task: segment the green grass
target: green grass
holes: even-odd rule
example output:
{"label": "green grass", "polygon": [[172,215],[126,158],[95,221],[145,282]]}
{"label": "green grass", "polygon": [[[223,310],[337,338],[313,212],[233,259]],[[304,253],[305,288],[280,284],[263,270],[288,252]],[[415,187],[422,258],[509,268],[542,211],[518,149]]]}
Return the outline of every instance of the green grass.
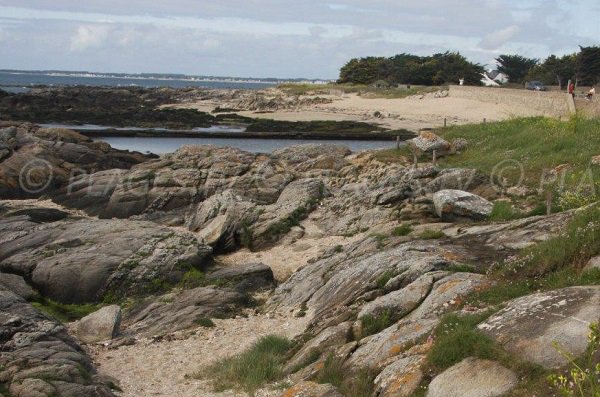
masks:
{"label": "green grass", "polygon": [[377,316],[367,315],[360,318],[361,326],[361,332],[360,339],[364,338],[364,337],[378,333],[392,325],[394,321],[392,312],[390,309],[386,309]]}
{"label": "green grass", "polygon": [[339,387],[342,383],[345,377],[345,372],[343,368],[343,361],[339,359],[333,354],[329,354],[326,358],[322,368],[319,372],[316,379],[317,382],[323,384],[330,384]]}
{"label": "green grass", "polygon": [[444,233],[441,231],[437,230],[425,229],[427,230],[423,230],[419,235],[419,238],[425,240],[439,239],[445,237]]}
{"label": "green grass", "polygon": [[[587,197],[598,200],[597,192],[599,185],[593,182],[600,180],[600,167],[590,167],[591,158],[597,154],[600,146],[600,119],[587,119],[577,116],[565,121],[544,117],[526,118],[517,118],[506,121],[464,125],[438,129],[434,132],[449,141],[459,138],[465,139],[470,143],[462,152],[438,159],[438,165],[443,168],[459,167],[476,169],[502,187],[516,186],[520,183],[534,189],[544,186],[556,193],[556,203],[562,207],[573,208],[573,204],[583,204],[591,202]],[[405,146],[399,149],[383,150],[378,152],[375,158],[386,163],[412,161],[412,154]],[[556,181],[551,183],[547,171],[564,164],[570,164],[570,168],[560,172]],[[496,209],[499,219],[515,216],[502,207]],[[571,197],[576,190],[575,198]]]}
{"label": "green grass", "polygon": [[64,304],[45,298],[43,298],[38,301],[31,303],[34,307],[48,315],[62,322],[69,322],[78,320],[100,309],[102,305],[98,304]]}
{"label": "green grass", "polygon": [[428,364],[440,372],[461,361],[465,358],[472,356],[484,359],[494,359],[498,354],[498,349],[492,339],[477,331],[476,326],[488,317],[489,313],[481,315],[469,316],[459,316],[455,314],[449,314],[444,317],[434,332],[435,342],[427,357]]}
{"label": "green grass", "polygon": [[[535,118],[520,118],[499,122],[474,125],[457,126],[435,131],[449,141],[458,138],[466,138],[469,142],[468,147],[460,153],[440,159],[440,165],[444,167],[471,167],[495,178],[505,177],[511,186],[519,182],[522,177],[522,183],[535,188],[539,187],[545,169],[550,169],[562,164],[570,164],[573,168],[569,173],[575,175],[587,171],[592,157],[598,154],[597,149],[600,145],[600,119],[592,120],[576,117],[566,121],[539,117]],[[574,187],[579,180],[568,181]],[[593,170],[594,175],[598,177],[598,170]]]}
{"label": "green grass", "polygon": [[[432,377],[468,357],[473,357],[497,361],[502,365],[514,371],[521,380],[518,386],[505,396],[523,397],[531,395],[532,390],[540,391],[544,395],[553,395],[542,391],[550,391],[547,379],[550,372],[537,365],[522,360],[507,352],[493,340],[477,330],[477,325],[488,318],[493,313],[489,311],[481,314],[460,316],[454,313],[448,314],[442,318],[440,323],[434,332],[434,343],[428,354],[424,372],[429,373]],[[425,396],[425,388],[420,387],[413,396]]]}
{"label": "green grass", "polygon": [[409,224],[403,224],[403,225],[396,227],[392,232],[392,236],[396,236],[398,237],[405,236],[411,233],[413,230],[412,226]]}
{"label": "green grass", "polygon": [[201,271],[195,268],[191,268],[183,275],[181,281],[179,282],[179,286],[185,289],[190,289],[202,286],[206,286],[207,282],[205,274]]}
{"label": "green grass", "polygon": [[331,90],[340,90],[346,93],[356,93],[367,98],[386,98],[390,99],[397,98],[403,98],[414,95],[438,91],[444,87],[436,87],[414,86],[409,89],[392,87],[388,88],[377,88],[361,84],[338,84],[334,83],[326,84],[298,84],[290,83],[288,84],[281,84],[277,87],[282,90],[291,95],[325,95],[329,94]]}
{"label": "green grass", "polygon": [[292,342],[286,338],[270,335],[261,338],[243,353],[219,361],[194,376],[211,379],[216,392],[231,389],[243,390],[252,395],[264,384],[278,380],[283,376],[282,369],[285,359],[292,346]]}
{"label": "green grass", "polygon": [[489,220],[494,221],[505,221],[517,219],[521,218],[525,215],[520,212],[521,211],[516,210],[510,202],[504,201],[495,201]]}
{"label": "green grass", "polygon": [[458,264],[453,264],[444,269],[452,272],[464,272],[477,273],[478,269],[474,265],[461,263],[456,263]]}

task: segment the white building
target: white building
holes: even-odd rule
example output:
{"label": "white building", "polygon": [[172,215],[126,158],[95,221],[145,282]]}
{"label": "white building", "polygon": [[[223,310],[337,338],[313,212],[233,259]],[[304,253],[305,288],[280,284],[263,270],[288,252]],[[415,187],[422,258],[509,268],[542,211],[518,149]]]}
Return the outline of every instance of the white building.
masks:
{"label": "white building", "polygon": [[502,73],[497,70],[491,70],[483,72],[481,82],[486,86],[499,86],[508,82],[508,76]]}

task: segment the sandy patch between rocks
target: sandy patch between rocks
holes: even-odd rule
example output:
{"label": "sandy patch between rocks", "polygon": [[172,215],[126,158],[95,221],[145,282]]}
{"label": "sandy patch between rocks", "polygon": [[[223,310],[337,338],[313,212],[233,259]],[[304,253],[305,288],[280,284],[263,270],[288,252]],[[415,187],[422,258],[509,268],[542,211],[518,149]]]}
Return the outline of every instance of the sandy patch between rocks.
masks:
{"label": "sandy patch between rocks", "polygon": [[341,236],[324,236],[323,233],[310,218],[299,223],[304,229],[304,236],[296,240],[292,240],[286,236],[275,246],[264,250],[253,252],[247,249],[241,249],[235,252],[229,254],[216,256],[216,260],[227,266],[234,266],[246,263],[252,263],[261,262],[270,267],[277,282],[281,283],[288,279],[290,275],[299,269],[309,264],[309,260],[317,258],[327,250],[339,245],[345,245],[359,238],[360,236],[347,237]]}
{"label": "sandy patch between rocks", "polygon": [[[142,340],[131,346],[125,346],[112,350],[97,346],[91,347],[89,352],[97,365],[100,373],[119,379],[123,397],[153,397],[157,396],[172,397],[245,397],[247,393],[230,391],[220,393],[212,392],[209,381],[194,379],[188,376],[219,359],[241,352],[262,336],[275,334],[292,338],[303,332],[308,320],[304,318],[297,318],[278,315],[268,315],[260,314],[242,318],[214,320],[216,326],[212,328],[201,328],[174,335],[180,339],[156,342],[148,339]],[[267,388],[258,392],[257,397],[273,397],[281,395],[281,391]]]}

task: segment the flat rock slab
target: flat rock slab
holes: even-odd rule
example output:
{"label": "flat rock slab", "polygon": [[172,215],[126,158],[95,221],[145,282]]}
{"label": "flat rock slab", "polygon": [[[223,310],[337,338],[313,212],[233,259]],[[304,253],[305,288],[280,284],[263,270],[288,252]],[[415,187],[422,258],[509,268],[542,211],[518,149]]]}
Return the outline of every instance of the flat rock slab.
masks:
{"label": "flat rock slab", "polygon": [[500,396],[506,393],[516,386],[518,382],[517,376],[511,371],[494,361],[468,358],[448,369],[433,379],[428,388],[427,397],[493,397]]}
{"label": "flat rock slab", "polygon": [[510,301],[505,308],[478,326],[480,330],[497,341],[508,351],[524,359],[541,365],[547,368],[556,368],[567,364],[567,359],[552,345],[555,341],[566,351],[578,356],[584,353],[588,345],[589,323],[597,322],[600,316],[600,286],[590,286],[588,287],[573,287],[529,295]]}

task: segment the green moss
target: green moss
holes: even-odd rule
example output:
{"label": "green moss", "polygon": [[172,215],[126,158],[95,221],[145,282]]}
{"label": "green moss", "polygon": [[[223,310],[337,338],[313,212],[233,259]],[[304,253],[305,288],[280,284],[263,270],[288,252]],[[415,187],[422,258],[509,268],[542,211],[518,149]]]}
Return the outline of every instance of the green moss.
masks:
{"label": "green moss", "polygon": [[49,299],[43,298],[38,301],[30,303],[36,308],[50,316],[62,322],[69,322],[81,319],[83,317],[96,311],[102,307],[100,304],[63,304]]}

